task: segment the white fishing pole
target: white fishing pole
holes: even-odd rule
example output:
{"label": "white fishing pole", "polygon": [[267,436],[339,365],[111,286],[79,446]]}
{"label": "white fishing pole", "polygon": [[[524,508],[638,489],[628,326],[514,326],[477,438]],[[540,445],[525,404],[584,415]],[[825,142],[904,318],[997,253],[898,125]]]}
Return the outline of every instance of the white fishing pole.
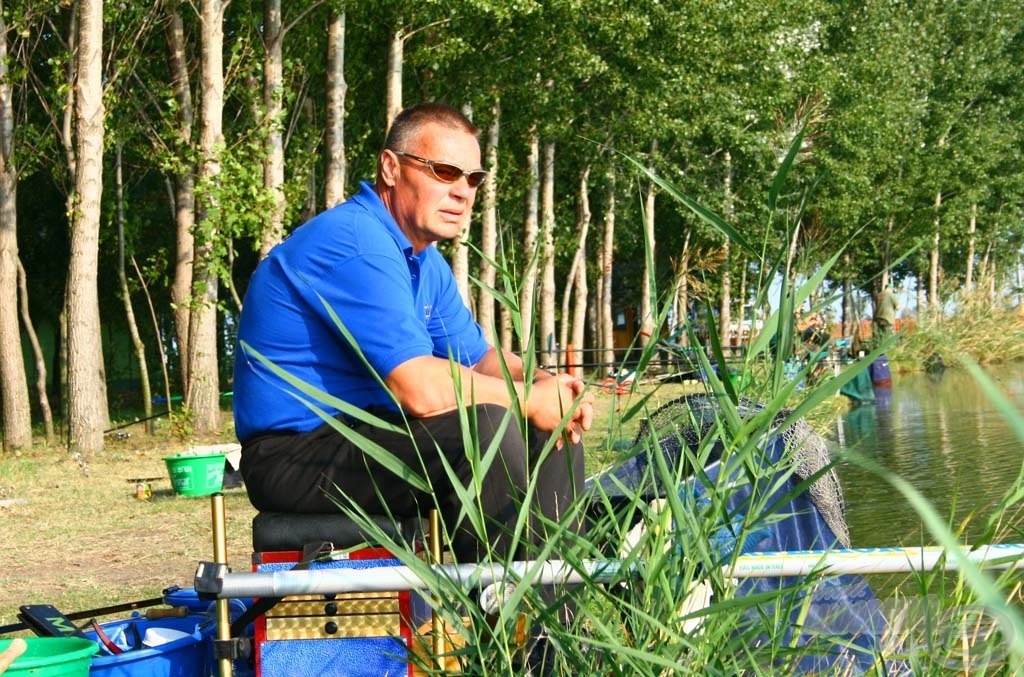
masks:
{"label": "white fishing pole", "polygon": [[[732,567],[726,567],[726,575],[736,578],[805,576],[815,572],[826,572],[830,574],[869,574],[923,572],[935,570],[941,564],[942,570],[951,571],[961,568],[959,561],[942,547],[936,546],[902,547],[828,550],[824,551],[791,551],[747,553],[739,556]],[[1005,569],[1019,566],[1024,555],[1024,544],[997,544],[980,547],[976,550],[964,549],[963,553],[967,560],[985,568]]]}
{"label": "white fishing pole", "polygon": [[[230,572],[202,562],[196,572],[196,591],[215,595],[219,598],[280,597],[295,595],[417,590],[428,589],[431,585],[407,566],[386,566],[366,568],[341,568],[263,572]],[[737,557],[735,563],[722,569],[725,575],[734,578],[806,576],[813,573],[840,574],[870,574],[930,571],[940,567],[946,571],[959,569],[959,560],[940,546],[851,549],[746,553]],[[531,585],[571,585],[589,582],[604,583],[636,577],[642,571],[643,561],[605,560],[585,560],[571,564],[561,560],[511,562],[506,566],[495,564],[436,565],[431,568],[435,575],[456,582],[466,588],[482,588],[482,604],[488,607],[498,605],[510,595],[511,586],[527,579]],[[1005,569],[1018,567],[1024,559],[1024,544],[1002,544],[964,550],[965,559],[983,568]]]}

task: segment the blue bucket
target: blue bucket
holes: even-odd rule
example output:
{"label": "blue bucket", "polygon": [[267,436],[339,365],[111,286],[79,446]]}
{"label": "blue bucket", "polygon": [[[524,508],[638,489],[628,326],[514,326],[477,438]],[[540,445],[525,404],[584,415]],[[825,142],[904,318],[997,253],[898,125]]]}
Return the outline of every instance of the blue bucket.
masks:
{"label": "blue bucket", "polygon": [[888,388],[892,386],[892,375],[887,357],[883,354],[874,360],[869,367],[870,372],[873,385],[880,388]]}
{"label": "blue bucket", "polygon": [[[188,677],[213,674],[215,668],[212,652],[212,641],[215,625],[213,618],[204,614],[153,620],[140,616],[100,624],[109,639],[124,649],[123,653],[106,655],[104,649],[92,659],[90,677]],[[89,639],[97,640],[96,633],[86,630]]]}

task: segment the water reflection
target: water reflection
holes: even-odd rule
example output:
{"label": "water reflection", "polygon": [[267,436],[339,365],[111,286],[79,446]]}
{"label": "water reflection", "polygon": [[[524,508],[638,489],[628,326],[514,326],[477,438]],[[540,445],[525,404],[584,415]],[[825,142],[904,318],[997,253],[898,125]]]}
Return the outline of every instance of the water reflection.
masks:
{"label": "water reflection", "polygon": [[[958,524],[973,513],[967,536],[979,534],[993,504],[1000,500],[1017,477],[1024,459],[1024,447],[996,408],[970,376],[959,370],[948,370],[943,375],[916,375],[895,379],[892,390],[876,390],[876,402],[851,409],[836,424],[836,438],[841,447],[857,451],[913,484],[940,512]],[[892,487],[876,476],[846,463],[839,470],[847,500],[847,516],[854,545],[862,548],[902,544],[913,545],[932,542],[914,512]],[[990,375],[1024,412],[1024,365],[1011,365],[990,371]]]}

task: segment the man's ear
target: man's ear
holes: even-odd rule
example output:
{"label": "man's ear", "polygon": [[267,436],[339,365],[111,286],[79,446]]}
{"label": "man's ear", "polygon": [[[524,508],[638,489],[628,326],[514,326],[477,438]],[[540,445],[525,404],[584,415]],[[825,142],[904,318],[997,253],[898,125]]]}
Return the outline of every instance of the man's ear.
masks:
{"label": "man's ear", "polygon": [[394,186],[400,172],[400,164],[396,155],[389,150],[385,149],[381,154],[379,160],[379,175],[382,182],[388,186]]}

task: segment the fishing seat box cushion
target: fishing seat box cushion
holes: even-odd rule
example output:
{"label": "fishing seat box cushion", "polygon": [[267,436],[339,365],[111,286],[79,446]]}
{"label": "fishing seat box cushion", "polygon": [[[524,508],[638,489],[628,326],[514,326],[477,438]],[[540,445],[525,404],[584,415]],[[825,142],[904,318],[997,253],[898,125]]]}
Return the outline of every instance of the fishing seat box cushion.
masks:
{"label": "fishing seat box cushion", "polygon": [[[324,595],[287,596],[255,621],[254,651],[256,677],[275,677],[281,675],[344,675],[349,676],[410,675],[408,656],[414,630],[430,615],[429,605],[418,595],[405,591]],[[303,548],[308,544],[332,543],[335,555],[328,561],[315,561],[308,566],[310,570],[345,568],[361,569],[402,564],[382,547],[362,547],[368,540],[354,522],[341,514],[292,514],[260,512],[253,520],[253,571],[272,572],[292,569],[302,558]],[[373,521],[391,536],[408,541],[419,532],[419,519],[396,525],[390,519],[374,516]]]}

